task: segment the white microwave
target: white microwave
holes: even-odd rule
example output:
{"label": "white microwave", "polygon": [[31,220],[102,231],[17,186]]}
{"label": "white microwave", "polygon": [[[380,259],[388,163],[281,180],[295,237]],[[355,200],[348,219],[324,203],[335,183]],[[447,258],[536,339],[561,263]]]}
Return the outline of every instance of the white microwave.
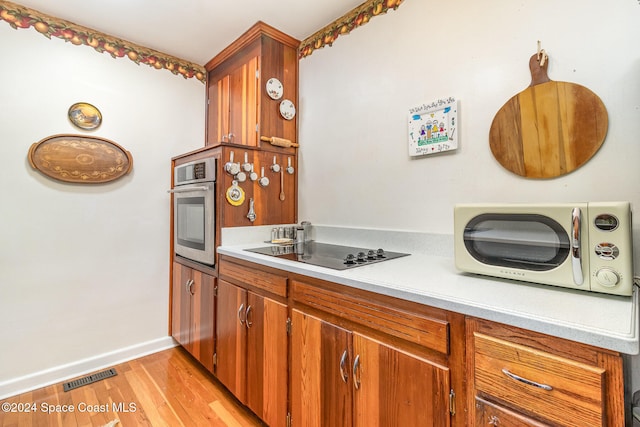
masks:
{"label": "white microwave", "polygon": [[174,166],[174,188],[168,191],[173,193],[173,220],[174,250],[177,255],[204,264],[213,266],[215,262],[215,195],[216,161],[213,157]]}
{"label": "white microwave", "polygon": [[454,207],[454,249],[456,266],[460,271],[542,284],[609,294],[631,296],[633,289],[632,219],[630,202],[590,202],[585,203],[539,204],[459,204]]}

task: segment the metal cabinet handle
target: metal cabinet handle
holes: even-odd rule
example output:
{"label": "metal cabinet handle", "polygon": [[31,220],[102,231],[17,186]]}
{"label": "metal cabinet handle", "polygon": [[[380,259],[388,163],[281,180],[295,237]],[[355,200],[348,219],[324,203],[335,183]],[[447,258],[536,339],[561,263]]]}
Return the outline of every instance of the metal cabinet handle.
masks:
{"label": "metal cabinet handle", "polygon": [[242,316],[243,311],[244,313],[244,303],[242,303],[239,308],[238,313],[238,317],[241,325],[244,325],[245,323],[246,318],[243,319]]}
{"label": "metal cabinet handle", "polygon": [[342,381],[346,384],[348,381],[348,375],[345,371],[346,362],[347,356],[348,354],[346,349],[345,349],[341,357],[340,362],[340,373]]}
{"label": "metal cabinet handle", "polygon": [[554,389],[550,386],[545,384],[535,382],[524,378],[512,373],[508,370],[505,368],[503,368],[502,371],[506,376],[512,379],[523,383],[529,385],[540,388],[544,390],[549,391],[553,390]]}
{"label": "metal cabinet handle", "polygon": [[166,191],[169,193],[180,193],[196,191],[208,191],[210,187],[204,186],[197,186],[191,187],[191,186],[187,188],[176,188],[168,190]]}
{"label": "metal cabinet handle", "polygon": [[194,283],[194,281],[195,280],[191,279],[187,281],[185,285],[186,287],[187,292],[192,296],[194,295],[194,292],[192,292],[192,288],[191,288]]}
{"label": "metal cabinet handle", "polygon": [[357,391],[360,387],[359,370],[360,360],[360,355],[356,355],[353,365],[353,376],[354,386]]}
{"label": "metal cabinet handle", "polygon": [[252,307],[251,305],[248,305],[245,312],[245,320],[247,329],[251,327],[252,326],[252,322],[249,319],[249,314],[251,313]]}

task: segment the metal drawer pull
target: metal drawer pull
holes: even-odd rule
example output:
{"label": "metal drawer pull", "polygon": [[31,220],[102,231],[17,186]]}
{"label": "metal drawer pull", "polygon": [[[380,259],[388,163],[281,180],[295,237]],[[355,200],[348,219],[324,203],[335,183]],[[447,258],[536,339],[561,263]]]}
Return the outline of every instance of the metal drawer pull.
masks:
{"label": "metal drawer pull", "polygon": [[360,362],[359,361],[360,357],[361,356],[357,355],[354,361],[353,366],[353,374],[354,386],[357,391],[360,387],[360,381],[358,377],[358,373],[359,367]]}
{"label": "metal drawer pull", "polygon": [[243,319],[241,314],[243,313],[244,309],[244,304],[242,303],[239,308],[238,313],[238,317],[241,325],[244,325],[244,323],[246,319],[247,318]]}
{"label": "metal drawer pull", "polygon": [[503,368],[502,371],[504,374],[510,378],[523,383],[549,391],[553,390],[554,389],[550,386],[545,384],[538,383],[521,377],[510,372],[505,368]]}
{"label": "metal drawer pull", "polygon": [[345,368],[347,356],[347,350],[345,350],[342,355],[340,361],[340,372],[341,378],[345,384],[346,383],[348,382],[348,376],[346,372],[345,373]]}

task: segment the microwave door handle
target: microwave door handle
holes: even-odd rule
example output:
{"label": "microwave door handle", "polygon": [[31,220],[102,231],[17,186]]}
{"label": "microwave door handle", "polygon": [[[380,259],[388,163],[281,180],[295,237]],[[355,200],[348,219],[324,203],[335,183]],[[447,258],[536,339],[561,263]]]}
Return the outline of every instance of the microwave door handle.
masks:
{"label": "microwave door handle", "polygon": [[205,191],[209,190],[209,188],[205,186],[195,186],[197,187],[181,188],[176,188],[168,190],[166,191],[169,193],[178,193],[196,191]]}
{"label": "microwave door handle", "polygon": [[584,281],[582,269],[581,242],[581,212],[580,208],[573,208],[572,212],[571,245],[571,254],[573,275],[574,283],[577,285],[582,285]]}

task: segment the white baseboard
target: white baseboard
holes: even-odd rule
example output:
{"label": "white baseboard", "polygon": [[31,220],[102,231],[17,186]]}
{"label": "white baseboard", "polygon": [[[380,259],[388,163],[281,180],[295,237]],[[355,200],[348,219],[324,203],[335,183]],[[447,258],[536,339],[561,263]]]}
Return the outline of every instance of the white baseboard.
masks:
{"label": "white baseboard", "polygon": [[58,366],[6,381],[0,383],[0,399],[5,399],[9,397],[61,382],[121,363],[170,348],[174,347],[178,344],[171,337],[167,336],[91,357],[67,364]]}

